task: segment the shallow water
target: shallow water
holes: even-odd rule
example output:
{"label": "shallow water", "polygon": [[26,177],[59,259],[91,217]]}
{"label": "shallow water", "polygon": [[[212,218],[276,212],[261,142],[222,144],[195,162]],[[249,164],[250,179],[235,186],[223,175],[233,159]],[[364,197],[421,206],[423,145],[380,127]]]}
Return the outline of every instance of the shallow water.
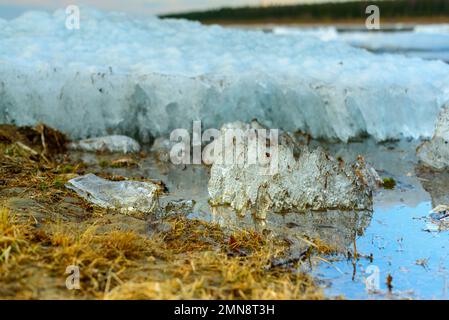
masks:
{"label": "shallow water", "polygon": [[[317,277],[326,281],[326,293],[332,296],[341,294],[350,299],[387,299],[391,298],[448,299],[448,271],[449,240],[447,232],[431,232],[425,231],[428,223],[427,214],[431,208],[430,200],[415,206],[399,205],[386,209],[376,207],[371,223],[363,235],[357,239],[357,249],[359,253],[366,255],[373,254],[373,260],[362,258],[354,265],[352,260],[340,258],[331,265],[322,264],[312,273]],[[365,283],[367,277],[374,276],[379,275],[379,292],[368,292]],[[392,292],[390,293],[386,284],[387,275],[392,275]]]}
{"label": "shallow water", "polygon": [[[363,257],[356,261],[342,257],[335,257],[331,264],[321,264],[313,273],[317,278],[322,279],[327,294],[331,296],[343,295],[350,299],[392,299],[403,298],[426,299],[448,299],[448,269],[449,243],[448,232],[438,230],[439,226],[430,220],[429,211],[438,204],[443,204],[448,199],[444,197],[449,183],[446,173],[432,174],[418,166],[415,154],[416,142],[399,142],[380,145],[368,142],[340,146],[336,145],[329,147],[335,152],[352,156],[356,153],[363,154],[370,161],[383,177],[394,177],[398,183],[394,190],[383,190],[377,193],[374,200],[374,210],[371,222],[362,235],[356,239],[357,252]],[[378,286],[366,286],[367,278],[377,280]],[[392,276],[392,290],[388,290],[387,281],[388,274]],[[372,259],[366,258],[372,255]]]}
{"label": "shallow water", "polygon": [[[442,174],[435,175],[418,168],[415,150],[419,142],[408,142],[404,141],[378,144],[370,140],[356,143],[344,144],[326,144],[315,142],[311,144],[322,146],[332,154],[351,162],[360,154],[377,169],[381,177],[393,177],[398,185],[392,190],[379,190],[375,196],[374,212],[345,212],[335,211],[321,212],[291,213],[284,215],[268,215],[267,221],[255,220],[250,216],[240,217],[227,208],[211,208],[208,203],[207,183],[209,176],[209,168],[202,166],[175,166],[159,161],[152,156],[146,157],[135,169],[111,168],[98,170],[130,177],[145,177],[163,181],[170,192],[161,201],[172,199],[192,199],[196,201],[196,207],[189,217],[219,223],[224,226],[250,228],[289,239],[294,244],[291,255],[296,256],[308,245],[302,241],[304,236],[312,238],[318,237],[328,243],[336,245],[340,249],[341,254],[325,257],[329,261],[314,263],[309,271],[320,281],[328,296],[343,296],[350,299],[390,299],[405,298],[428,299],[448,299],[448,274],[449,244],[448,231],[439,231],[438,226],[429,219],[429,211],[436,205],[446,203],[446,189],[449,184],[449,174]],[[364,280],[371,275],[371,279],[378,280],[379,287],[370,287],[375,291],[368,291]],[[95,165],[99,160],[98,156],[82,154],[83,161]],[[388,275],[392,276],[392,291],[388,290],[386,280]],[[354,250],[354,238],[359,259],[356,261],[352,258]]]}

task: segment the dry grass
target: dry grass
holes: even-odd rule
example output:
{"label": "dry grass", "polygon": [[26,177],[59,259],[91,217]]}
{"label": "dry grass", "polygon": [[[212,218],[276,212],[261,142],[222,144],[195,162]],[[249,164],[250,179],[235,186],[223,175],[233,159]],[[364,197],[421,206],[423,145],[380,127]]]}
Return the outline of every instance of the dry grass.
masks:
{"label": "dry grass", "polygon": [[315,287],[311,278],[301,273],[294,274],[280,270],[269,270],[269,253],[259,253],[243,258],[230,257],[226,254],[213,252],[200,252],[183,261],[178,259],[175,264],[170,267],[172,275],[161,281],[156,281],[149,279],[141,279],[127,282],[115,288],[104,297],[108,299],[236,299],[318,299],[323,298],[322,293]]}
{"label": "dry grass", "polygon": [[0,211],[0,263],[8,263],[11,256],[17,253],[20,253],[28,247],[29,230],[28,226],[20,226],[15,224],[15,218],[11,214],[9,210],[5,208],[1,208]]}
{"label": "dry grass", "polygon": [[330,255],[334,255],[340,253],[341,253],[341,248],[338,247],[338,246],[323,242],[321,239],[317,238],[312,238],[314,239],[306,239],[307,242],[311,245],[310,247],[311,251],[312,251],[319,254],[320,255],[326,255],[326,256]]}
{"label": "dry grass", "polygon": [[[0,297],[5,298],[51,298],[56,297],[71,298],[122,299],[316,299],[324,297],[309,276],[271,265],[272,258],[282,253],[285,248],[264,240],[254,233],[244,232],[226,236],[217,226],[198,221],[175,219],[169,222],[177,232],[159,233],[150,238],[128,231],[113,231],[106,233],[96,233],[97,226],[61,223],[42,228],[33,227],[31,223],[20,223],[6,210],[2,209],[0,238],[2,257],[0,261]],[[65,270],[68,265],[77,265],[81,272],[81,290],[69,291],[64,286]],[[25,281],[26,285],[17,285],[18,275]],[[51,275],[45,279],[39,278],[40,274]],[[243,255],[242,248],[248,248]]]}

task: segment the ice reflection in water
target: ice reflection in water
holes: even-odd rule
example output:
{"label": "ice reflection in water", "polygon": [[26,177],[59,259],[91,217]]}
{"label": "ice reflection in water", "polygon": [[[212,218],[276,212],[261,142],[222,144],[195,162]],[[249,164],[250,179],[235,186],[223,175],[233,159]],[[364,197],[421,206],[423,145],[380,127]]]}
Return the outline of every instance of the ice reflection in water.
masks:
{"label": "ice reflection in water", "polygon": [[[346,298],[371,298],[375,299],[384,298],[397,298],[448,299],[448,270],[449,240],[447,232],[443,233],[424,231],[426,225],[427,215],[431,207],[430,202],[424,202],[415,207],[397,206],[386,209],[376,208],[370,225],[363,236],[357,239],[357,249],[362,253],[373,256],[372,262],[367,259],[360,259],[356,265],[357,270],[354,282],[351,278],[354,270],[351,262],[341,259],[333,263],[333,267],[323,264],[313,274],[319,278],[328,280],[328,294],[333,295],[343,294]],[[371,294],[367,292],[364,281],[369,275],[366,271],[369,265],[379,267],[380,293],[376,294]],[[388,293],[386,279],[389,274],[393,277],[393,287],[392,294]]]}
{"label": "ice reflection in water", "polygon": [[[343,258],[338,259],[331,265],[322,264],[314,272],[315,276],[325,280],[328,295],[342,295],[351,299],[391,299],[404,298],[427,299],[448,299],[449,236],[447,232],[438,230],[429,218],[429,210],[438,204],[448,204],[449,197],[447,192],[449,184],[449,175],[445,173],[432,174],[417,165],[415,154],[416,142],[398,142],[379,145],[366,141],[362,143],[328,147],[343,156],[358,153],[363,154],[383,176],[394,177],[399,185],[395,190],[383,190],[375,196],[375,206],[372,221],[362,236],[357,239],[357,250],[364,256],[372,255],[372,259],[360,258],[355,265]],[[373,274],[366,270],[373,266],[378,272],[380,286],[377,293],[367,291],[365,280]],[[386,284],[388,275],[392,276],[393,291],[389,291]]]}
{"label": "ice reflection in water", "polygon": [[309,245],[302,240],[304,237],[313,239],[317,238],[338,248],[341,252],[345,252],[347,247],[352,244],[356,236],[362,235],[364,230],[368,226],[371,219],[371,212],[337,211],[318,212],[310,211],[302,213],[274,214],[268,214],[266,220],[255,219],[252,215],[238,216],[229,207],[219,207],[215,208],[211,208],[211,220],[225,226],[229,227],[255,230],[263,234],[270,235],[287,239],[296,246],[299,251]]}

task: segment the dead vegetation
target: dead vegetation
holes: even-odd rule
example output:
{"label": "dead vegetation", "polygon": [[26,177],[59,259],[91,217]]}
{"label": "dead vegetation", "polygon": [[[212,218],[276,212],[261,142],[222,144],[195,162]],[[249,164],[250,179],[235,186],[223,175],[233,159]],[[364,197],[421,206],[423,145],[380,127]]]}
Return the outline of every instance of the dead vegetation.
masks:
{"label": "dead vegetation", "polygon": [[[62,136],[47,127],[32,129],[33,139],[24,132],[8,127],[8,135],[2,126],[0,132],[0,298],[7,299],[322,299],[322,293],[309,275],[272,263],[273,259],[283,257],[289,245],[281,240],[269,239],[253,231],[226,232],[217,225],[196,220],[174,217],[158,222],[152,227],[145,221],[121,215],[115,212],[94,207],[64,188],[64,183],[74,175],[88,172],[89,168],[82,163],[74,163],[66,156],[58,153],[64,149]],[[80,270],[80,290],[70,290],[66,289],[66,268],[71,265],[78,266]],[[25,147],[18,145],[16,141],[21,141]]]}
{"label": "dead vegetation", "polygon": [[[88,222],[80,224],[71,222],[50,224],[44,227],[37,227],[33,221],[19,222],[9,210],[2,209],[0,233],[0,298],[31,298],[36,299],[59,298],[132,299],[317,299],[323,296],[310,277],[301,273],[295,273],[280,267],[272,267],[271,260],[277,255],[282,254],[283,247],[270,244],[254,234],[248,242],[238,243],[249,236],[247,232],[235,233],[230,237],[224,234],[219,227],[201,222],[174,218],[165,222],[171,225],[170,231],[158,233],[150,237],[132,231],[114,230],[103,233],[98,233],[98,226],[105,221],[98,218],[98,225]],[[81,289],[69,291],[65,288],[66,268],[72,265],[78,266],[80,270]]]}

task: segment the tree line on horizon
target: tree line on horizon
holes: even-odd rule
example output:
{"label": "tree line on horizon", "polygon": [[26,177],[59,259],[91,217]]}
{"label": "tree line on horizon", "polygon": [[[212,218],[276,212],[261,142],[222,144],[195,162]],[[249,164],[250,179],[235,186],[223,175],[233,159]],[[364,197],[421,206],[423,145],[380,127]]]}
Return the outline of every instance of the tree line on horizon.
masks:
{"label": "tree line on horizon", "polygon": [[276,5],[265,7],[255,7],[223,8],[211,10],[162,15],[161,18],[182,18],[190,20],[196,20],[204,22],[211,21],[237,21],[264,20],[275,19],[330,20],[357,19],[366,17],[365,9],[369,5],[377,5],[380,9],[381,17],[391,18],[404,17],[418,17],[449,16],[449,0],[386,0],[378,1],[358,1],[311,4],[285,5]]}

